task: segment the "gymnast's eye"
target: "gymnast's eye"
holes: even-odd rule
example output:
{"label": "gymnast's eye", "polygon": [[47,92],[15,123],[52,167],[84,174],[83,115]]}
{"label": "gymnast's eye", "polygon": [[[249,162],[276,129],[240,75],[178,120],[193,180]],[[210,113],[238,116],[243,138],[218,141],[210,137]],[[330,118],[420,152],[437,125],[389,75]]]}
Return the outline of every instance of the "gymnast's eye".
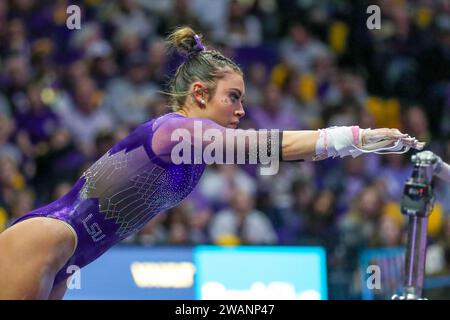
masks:
{"label": "gymnast's eye", "polygon": [[230,96],[230,100],[231,98],[232,103],[237,103],[235,102],[239,101],[240,96],[239,95],[235,93],[231,93]]}

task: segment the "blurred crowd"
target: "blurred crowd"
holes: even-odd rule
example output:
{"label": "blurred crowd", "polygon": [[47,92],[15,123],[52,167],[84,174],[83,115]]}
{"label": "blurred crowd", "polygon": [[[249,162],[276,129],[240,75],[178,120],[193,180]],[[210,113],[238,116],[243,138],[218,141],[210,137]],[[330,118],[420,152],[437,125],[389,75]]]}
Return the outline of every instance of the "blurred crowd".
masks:
{"label": "blurred crowd", "polygon": [[[72,1],[60,0],[0,0],[0,232],[18,217],[65,194],[83,171],[138,125],[148,119],[171,111],[164,93],[169,80],[182,58],[166,50],[164,39],[175,26],[188,25],[204,35],[207,47],[218,49],[241,65],[245,73],[246,88],[244,128],[312,129],[343,125],[358,125],[365,128],[395,127],[427,143],[427,147],[450,163],[450,0],[347,1],[343,0],[163,0]],[[208,167],[197,189],[181,205],[159,215],[137,234],[123,242],[143,245],[242,244],[321,245],[327,249],[329,269],[352,278],[361,250],[402,246],[405,236],[405,221],[400,212],[399,202],[405,182],[411,174],[410,153],[402,155],[367,155],[356,158],[330,159],[314,163],[283,163],[277,176],[260,176],[256,166],[217,165]],[[437,258],[433,273],[450,273],[450,186],[437,181],[435,187],[437,198],[429,224],[429,240]],[[77,3],[81,9],[81,30],[71,30],[66,27],[67,7]],[[381,29],[368,30],[366,7],[376,3],[381,9]]]}

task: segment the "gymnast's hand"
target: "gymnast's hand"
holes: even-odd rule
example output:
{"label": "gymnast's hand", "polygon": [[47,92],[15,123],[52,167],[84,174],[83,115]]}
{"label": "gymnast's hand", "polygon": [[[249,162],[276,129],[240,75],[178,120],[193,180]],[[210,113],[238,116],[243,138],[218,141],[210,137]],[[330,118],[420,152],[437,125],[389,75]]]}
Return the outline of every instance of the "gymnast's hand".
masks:
{"label": "gymnast's hand", "polygon": [[379,149],[383,148],[385,150],[391,149],[391,151],[400,151],[411,148],[418,150],[423,150],[425,143],[419,141],[415,138],[401,132],[397,129],[382,128],[380,129],[363,129],[360,141],[360,148],[367,151]]}

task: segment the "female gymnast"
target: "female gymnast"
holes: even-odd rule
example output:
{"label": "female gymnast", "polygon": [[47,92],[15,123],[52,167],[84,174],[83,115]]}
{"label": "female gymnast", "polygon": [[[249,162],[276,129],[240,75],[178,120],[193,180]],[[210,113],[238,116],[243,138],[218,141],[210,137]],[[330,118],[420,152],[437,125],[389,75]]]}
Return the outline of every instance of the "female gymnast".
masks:
{"label": "female gymnast", "polygon": [[[247,130],[236,129],[239,121],[245,114],[242,102],[245,92],[243,73],[237,64],[219,52],[205,49],[198,35],[187,26],[176,30],[168,38],[168,42],[187,57],[178,68],[172,80],[171,92],[173,112],[145,122],[128,136],[116,144],[103,156],[84,172],[68,193],[56,201],[22,216],[0,235],[0,299],[61,299],[66,291],[67,267],[74,265],[81,268],[93,261],[118,242],[136,232],[158,213],[175,206],[188,196],[198,182],[207,164],[203,161],[176,163],[172,159],[172,150],[179,141],[173,141],[171,133],[180,128],[194,135],[194,144],[203,139],[194,134],[196,124],[200,123],[204,129],[212,129],[224,135],[222,141],[225,145],[231,139],[225,134],[231,130],[236,135],[234,153],[244,149],[248,160],[251,147],[245,138],[239,139]],[[279,145],[279,161],[320,160],[329,157],[357,156],[363,153],[379,151],[394,152],[411,148],[422,149],[424,144],[396,129],[364,129],[354,126],[305,131],[285,131],[278,135],[278,141],[272,141],[270,135],[260,130],[259,140],[266,144],[269,152],[272,145]],[[205,149],[211,141],[200,141],[200,148]]]}

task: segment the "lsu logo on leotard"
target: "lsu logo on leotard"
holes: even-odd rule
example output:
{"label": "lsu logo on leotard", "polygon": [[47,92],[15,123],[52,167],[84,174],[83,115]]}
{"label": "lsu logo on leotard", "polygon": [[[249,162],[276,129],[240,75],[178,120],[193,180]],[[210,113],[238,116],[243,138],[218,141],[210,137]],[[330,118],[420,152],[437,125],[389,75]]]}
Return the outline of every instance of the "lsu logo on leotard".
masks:
{"label": "lsu logo on leotard", "polygon": [[89,225],[88,226],[88,222],[93,216],[93,214],[89,214],[83,221],[83,225],[86,230],[91,237],[94,242],[97,242],[101,240],[106,237],[106,236],[101,229],[98,223],[93,223]]}

